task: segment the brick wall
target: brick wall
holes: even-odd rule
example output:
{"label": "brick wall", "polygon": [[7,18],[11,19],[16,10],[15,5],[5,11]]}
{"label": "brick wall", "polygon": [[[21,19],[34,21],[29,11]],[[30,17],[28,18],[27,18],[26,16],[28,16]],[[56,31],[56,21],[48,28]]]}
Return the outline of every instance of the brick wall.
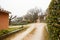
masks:
{"label": "brick wall", "polygon": [[7,29],[9,25],[9,14],[8,13],[0,12],[0,30]]}

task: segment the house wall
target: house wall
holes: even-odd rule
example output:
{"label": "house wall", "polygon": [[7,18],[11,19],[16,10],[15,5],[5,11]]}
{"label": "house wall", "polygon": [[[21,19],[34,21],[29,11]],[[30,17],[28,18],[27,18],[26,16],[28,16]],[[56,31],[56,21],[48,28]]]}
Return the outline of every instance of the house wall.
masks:
{"label": "house wall", "polygon": [[7,13],[0,12],[0,30],[7,29],[9,25],[9,14]]}

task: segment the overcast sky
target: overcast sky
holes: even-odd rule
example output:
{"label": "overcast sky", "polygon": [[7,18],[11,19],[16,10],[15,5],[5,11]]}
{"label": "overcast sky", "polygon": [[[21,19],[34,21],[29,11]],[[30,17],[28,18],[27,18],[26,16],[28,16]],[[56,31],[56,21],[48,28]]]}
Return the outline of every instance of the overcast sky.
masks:
{"label": "overcast sky", "polygon": [[29,9],[36,8],[34,7],[40,8],[44,10],[46,10],[47,9],[49,4],[51,0],[0,0],[0,6],[6,10],[10,11],[10,13],[11,11],[13,15],[22,16],[26,14]]}

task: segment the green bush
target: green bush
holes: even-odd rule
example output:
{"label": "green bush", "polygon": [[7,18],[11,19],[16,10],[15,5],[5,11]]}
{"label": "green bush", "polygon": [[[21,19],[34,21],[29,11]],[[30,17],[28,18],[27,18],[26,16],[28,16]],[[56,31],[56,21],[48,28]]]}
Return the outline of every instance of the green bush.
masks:
{"label": "green bush", "polygon": [[9,28],[6,30],[0,30],[0,36],[11,32],[16,30],[20,29],[21,31],[27,29],[29,27],[16,27],[14,28]]}
{"label": "green bush", "polygon": [[5,34],[9,32],[8,30],[2,30],[0,31],[0,35],[1,35]]}
{"label": "green bush", "polygon": [[60,0],[52,0],[49,6],[48,10],[47,23],[48,29],[50,36],[50,40],[60,40]]}

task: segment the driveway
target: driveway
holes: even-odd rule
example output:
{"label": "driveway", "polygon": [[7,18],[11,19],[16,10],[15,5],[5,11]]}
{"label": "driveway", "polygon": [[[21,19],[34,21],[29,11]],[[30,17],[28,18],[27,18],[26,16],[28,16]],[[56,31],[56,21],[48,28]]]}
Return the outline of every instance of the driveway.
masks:
{"label": "driveway", "polygon": [[49,39],[48,34],[46,27],[46,24],[44,23],[36,23],[35,25],[36,29],[32,31],[29,35],[28,35],[22,40],[48,40]]}
{"label": "driveway", "polygon": [[31,24],[28,24],[31,26],[29,28],[21,33],[22,32],[19,32],[10,36],[5,39],[6,40],[48,40],[49,38],[48,37],[48,33],[46,27],[46,23],[35,23]]}

